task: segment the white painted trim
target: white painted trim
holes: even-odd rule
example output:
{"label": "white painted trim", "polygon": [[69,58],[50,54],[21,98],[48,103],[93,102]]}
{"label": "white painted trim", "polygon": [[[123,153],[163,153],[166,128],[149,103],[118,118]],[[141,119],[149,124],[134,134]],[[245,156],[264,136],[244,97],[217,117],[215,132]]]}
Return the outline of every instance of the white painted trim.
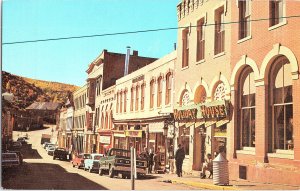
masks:
{"label": "white painted trim", "polygon": [[211,83],[209,87],[209,93],[206,95],[211,98],[212,101],[213,99],[213,93],[215,85],[220,81],[222,81],[224,84],[226,88],[226,98],[228,99],[228,96],[227,95],[230,95],[230,89],[231,91],[230,85],[226,77],[222,74],[219,76],[220,75],[215,76]]}

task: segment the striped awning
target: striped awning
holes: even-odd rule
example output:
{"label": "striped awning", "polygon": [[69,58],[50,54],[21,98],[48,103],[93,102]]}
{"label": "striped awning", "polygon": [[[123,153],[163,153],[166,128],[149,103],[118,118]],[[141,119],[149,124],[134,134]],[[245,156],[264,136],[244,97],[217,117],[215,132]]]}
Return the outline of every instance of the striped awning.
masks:
{"label": "striped awning", "polygon": [[216,122],[216,127],[219,127],[227,123],[229,123],[229,119],[227,118],[223,118],[225,119],[222,119]]}
{"label": "striped awning", "polygon": [[214,120],[210,121],[206,121],[205,123],[205,127],[208,127],[216,123],[216,121]]}

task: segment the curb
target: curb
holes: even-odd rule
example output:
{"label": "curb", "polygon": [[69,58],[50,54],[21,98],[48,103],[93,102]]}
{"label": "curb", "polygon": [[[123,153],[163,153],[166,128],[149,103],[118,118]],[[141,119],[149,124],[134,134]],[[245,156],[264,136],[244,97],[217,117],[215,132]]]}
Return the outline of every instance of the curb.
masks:
{"label": "curb", "polygon": [[172,179],[172,183],[186,184],[187,185],[195,187],[204,189],[217,190],[239,190],[239,189],[232,186],[221,186],[210,184],[197,182],[189,181],[173,180]]}

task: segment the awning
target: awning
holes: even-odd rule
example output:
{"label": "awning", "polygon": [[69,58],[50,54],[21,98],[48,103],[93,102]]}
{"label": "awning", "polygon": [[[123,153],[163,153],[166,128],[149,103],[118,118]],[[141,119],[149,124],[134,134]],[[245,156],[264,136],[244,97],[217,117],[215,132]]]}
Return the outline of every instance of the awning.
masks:
{"label": "awning", "polygon": [[149,123],[149,133],[163,133],[164,122],[158,122],[156,123]]}
{"label": "awning", "polygon": [[198,127],[206,123],[205,122],[203,119],[203,121],[197,122],[195,123],[195,127]]}
{"label": "awning", "polygon": [[214,124],[215,123],[217,122],[213,120],[214,121],[206,121],[205,123],[205,127],[208,127]]}
{"label": "awning", "polygon": [[227,118],[223,118],[225,119],[222,119],[216,122],[216,127],[219,127],[229,122],[229,119]]}

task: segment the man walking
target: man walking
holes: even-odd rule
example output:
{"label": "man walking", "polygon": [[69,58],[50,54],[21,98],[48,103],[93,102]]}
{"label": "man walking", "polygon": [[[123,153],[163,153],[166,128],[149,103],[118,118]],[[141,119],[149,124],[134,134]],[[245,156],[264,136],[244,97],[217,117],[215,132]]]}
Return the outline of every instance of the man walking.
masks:
{"label": "man walking", "polygon": [[185,152],[182,146],[181,145],[180,143],[178,146],[178,148],[175,154],[176,168],[177,173],[178,177],[182,177],[182,169],[183,161],[185,157]]}

